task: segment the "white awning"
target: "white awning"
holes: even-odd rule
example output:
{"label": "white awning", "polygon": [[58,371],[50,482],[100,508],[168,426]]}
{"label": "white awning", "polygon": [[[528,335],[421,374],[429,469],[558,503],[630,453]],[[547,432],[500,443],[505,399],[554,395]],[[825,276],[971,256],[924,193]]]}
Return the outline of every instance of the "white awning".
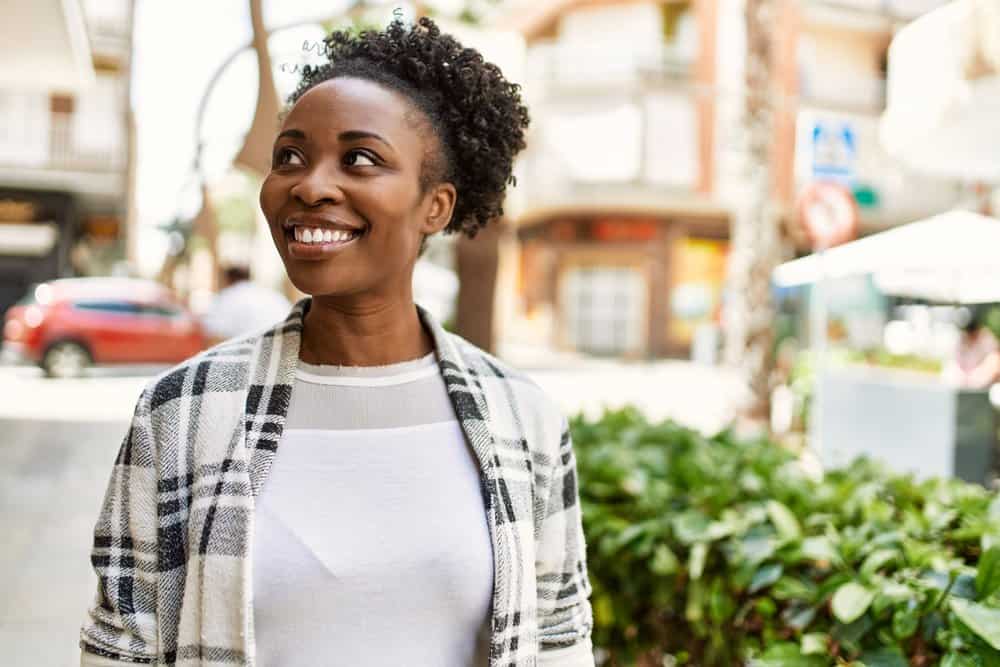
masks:
{"label": "white awning", "polygon": [[3,7],[3,19],[0,23],[0,89],[48,92],[73,92],[92,85],[95,80],[91,51],[83,13],[79,0],[8,0]]}
{"label": "white awning", "polygon": [[783,264],[774,271],[773,280],[778,287],[786,287],[814,283],[822,277],[833,278],[872,274],[878,287],[886,293],[949,302],[972,303],[1000,302],[1000,220],[967,211],[953,211],[922,221],[916,222],[846,244],[828,251],[821,257],[815,254]]}
{"label": "white awning", "polygon": [[25,256],[44,256],[50,253],[58,239],[58,229],[55,223],[41,223],[35,222],[27,224],[0,223],[0,256],[8,255]]}
{"label": "white awning", "polygon": [[994,0],[956,0],[925,15],[899,31],[892,41],[889,52],[888,105],[880,123],[880,138],[887,152],[914,170],[947,178],[974,181],[1000,182],[1000,84],[1000,4]]}

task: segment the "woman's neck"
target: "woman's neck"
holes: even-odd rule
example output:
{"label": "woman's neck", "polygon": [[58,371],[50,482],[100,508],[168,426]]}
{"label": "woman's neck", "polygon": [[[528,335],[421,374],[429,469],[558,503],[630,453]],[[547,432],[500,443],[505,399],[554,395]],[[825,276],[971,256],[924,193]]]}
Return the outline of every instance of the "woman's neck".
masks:
{"label": "woman's neck", "polygon": [[412,300],[364,305],[329,302],[320,297],[313,299],[304,319],[299,357],[303,362],[318,365],[367,366],[389,365],[422,357],[434,350],[433,340],[420,321],[416,307]]}

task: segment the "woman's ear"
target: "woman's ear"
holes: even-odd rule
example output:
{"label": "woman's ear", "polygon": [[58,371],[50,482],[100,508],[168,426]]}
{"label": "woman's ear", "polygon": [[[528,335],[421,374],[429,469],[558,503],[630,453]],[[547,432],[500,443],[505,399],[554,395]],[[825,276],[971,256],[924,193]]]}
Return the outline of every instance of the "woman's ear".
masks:
{"label": "woman's ear", "polygon": [[456,187],[451,183],[443,182],[434,186],[430,194],[430,203],[427,216],[421,228],[422,232],[426,235],[437,233],[446,227],[451,220],[457,197]]}

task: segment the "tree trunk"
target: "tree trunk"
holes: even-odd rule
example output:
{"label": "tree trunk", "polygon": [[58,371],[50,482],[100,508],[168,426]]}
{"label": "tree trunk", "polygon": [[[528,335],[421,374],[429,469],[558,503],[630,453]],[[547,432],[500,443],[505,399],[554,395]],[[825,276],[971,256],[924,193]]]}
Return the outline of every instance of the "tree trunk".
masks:
{"label": "tree trunk", "polygon": [[495,296],[499,258],[499,242],[506,228],[501,220],[486,225],[472,240],[461,235],[456,244],[456,265],[459,281],[459,288],[456,311],[456,330],[458,334],[484,350],[492,352],[494,345],[493,335]]}
{"label": "tree trunk", "polygon": [[250,0],[251,17],[253,32],[253,45],[258,65],[258,96],[254,117],[241,149],[234,160],[234,164],[251,170],[262,178],[270,171],[272,146],[279,126],[279,102],[274,81],[271,60],[268,47],[268,34],[263,19],[262,0]]}
{"label": "tree trunk", "polygon": [[774,356],[773,348],[775,308],[771,294],[771,273],[784,257],[777,207],[773,198],[772,159],[771,148],[774,136],[773,44],[777,5],[776,0],[745,0],[745,16],[747,52],[743,133],[745,143],[743,172],[745,188],[732,222],[731,251],[728,269],[727,300],[725,314],[725,358],[727,363],[744,371],[749,391],[740,416],[755,422],[768,420]]}

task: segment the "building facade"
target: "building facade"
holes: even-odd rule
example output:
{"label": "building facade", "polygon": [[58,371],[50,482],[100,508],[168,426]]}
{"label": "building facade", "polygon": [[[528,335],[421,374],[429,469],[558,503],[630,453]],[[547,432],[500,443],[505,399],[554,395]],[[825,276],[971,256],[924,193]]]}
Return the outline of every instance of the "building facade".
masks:
{"label": "building facade", "polygon": [[31,283],[63,276],[108,274],[133,254],[130,250],[132,124],[129,108],[132,0],[71,0],[67,2],[17,0],[5,13],[5,25],[0,28],[4,49],[16,54],[0,77],[0,312],[17,300]]}
{"label": "building facade", "polygon": [[[532,130],[519,169],[517,193],[511,204],[517,239],[511,284],[515,295],[503,316],[505,338],[569,350],[628,358],[688,356],[700,330],[717,331],[724,294],[731,211],[739,204],[742,185],[739,168],[743,69],[741,0],[564,0],[530,5],[514,12],[508,23],[524,35],[527,46],[525,90],[532,116]],[[947,211],[961,196],[958,184],[914,175],[892,161],[880,147],[876,127],[885,103],[885,53],[894,30],[941,2],[883,2],[879,0],[776,0],[774,177],[774,200],[794,239],[797,195],[808,182],[827,179],[824,165],[847,169],[845,181],[859,203],[862,234]],[[849,155],[839,156],[814,138],[818,128],[844,128],[850,139]]]}

